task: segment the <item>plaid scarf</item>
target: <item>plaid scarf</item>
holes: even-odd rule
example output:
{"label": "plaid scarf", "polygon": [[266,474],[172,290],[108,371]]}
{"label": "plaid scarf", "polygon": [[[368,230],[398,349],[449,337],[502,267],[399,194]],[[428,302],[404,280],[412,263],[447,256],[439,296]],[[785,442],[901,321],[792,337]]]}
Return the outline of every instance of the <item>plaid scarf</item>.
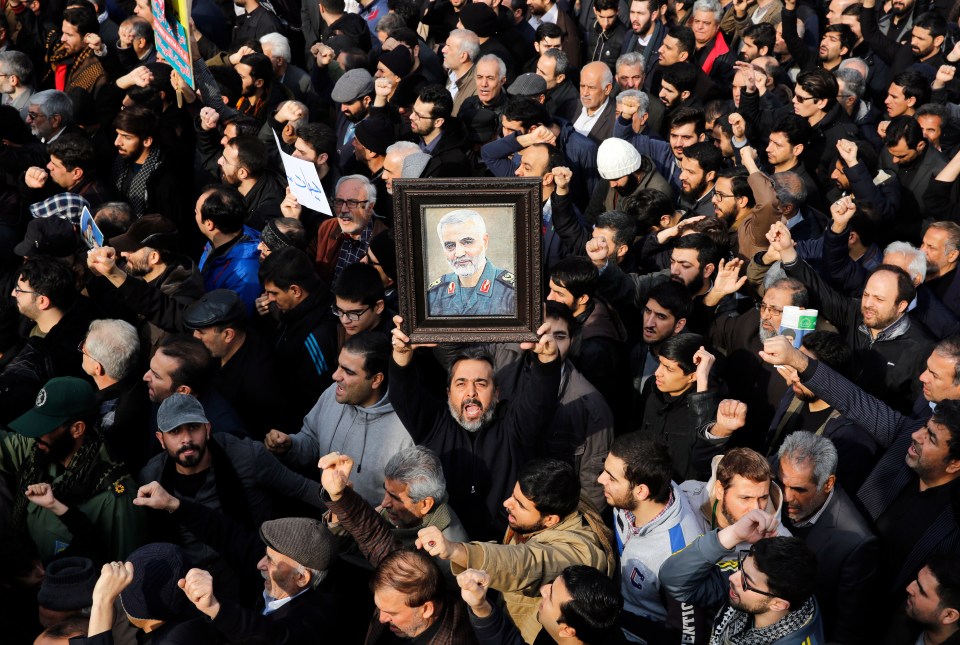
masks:
{"label": "plaid scarf", "polygon": [[[150,152],[146,160],[140,169],[131,179],[126,195],[134,217],[139,218],[144,214],[147,206],[147,183],[151,177],[160,165],[163,159],[159,149],[153,148]],[[122,193],[128,175],[134,164],[118,156],[114,164],[113,173],[116,178],[116,189]]]}
{"label": "plaid scarf", "polygon": [[[85,47],[80,53],[75,55],[67,53],[66,46],[56,40],[59,34],[54,30],[48,34],[46,44],[46,61],[48,68],[42,82],[46,82],[51,76],[56,74],[56,69],[61,65],[68,65],[67,80],[62,91],[77,87],[89,92],[105,74],[105,70],[91,49]],[[93,56],[92,61],[88,60]]]}
{"label": "plaid scarf", "polygon": [[751,615],[728,606],[723,612],[714,629],[709,642],[710,645],[765,645],[779,640],[797,631],[814,618],[815,608],[813,597],[810,597],[797,611],[791,612],[775,623],[767,627],[756,629],[747,626]]}
{"label": "plaid scarf", "polygon": [[339,253],[337,263],[334,272],[334,279],[337,278],[345,267],[358,262],[362,258],[366,255],[372,235],[374,224],[373,216],[367,226],[361,231],[360,240],[355,240],[348,235],[344,235]]}

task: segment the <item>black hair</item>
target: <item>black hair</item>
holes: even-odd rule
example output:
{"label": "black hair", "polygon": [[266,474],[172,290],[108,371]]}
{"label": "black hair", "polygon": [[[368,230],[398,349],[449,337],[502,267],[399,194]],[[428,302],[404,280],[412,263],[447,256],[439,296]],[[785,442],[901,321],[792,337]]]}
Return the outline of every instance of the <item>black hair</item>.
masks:
{"label": "black hair", "polygon": [[597,11],[601,11],[613,9],[619,9],[620,0],[595,0],[594,5],[594,9]]}
{"label": "black hair", "polygon": [[229,117],[224,120],[224,126],[232,124],[235,130],[236,136],[255,135],[259,132],[261,125],[255,118],[240,113],[233,117]]}
{"label": "black hair", "polygon": [[49,299],[51,306],[61,311],[65,311],[71,307],[77,299],[76,282],[76,277],[70,269],[62,263],[53,258],[40,256],[29,258],[20,268],[20,279],[29,284],[30,290]]}
{"label": "black hair", "polygon": [[839,373],[845,373],[853,354],[850,346],[846,344],[841,336],[837,333],[825,331],[814,331],[804,335],[800,344],[809,351],[820,361]]}
{"label": "black hair", "polygon": [[856,42],[856,37],[851,28],[845,24],[836,24],[834,25],[828,25],[824,30],[823,34],[831,33],[835,33],[839,34],[841,47],[846,49],[848,57],[852,53]]}
{"label": "black hair", "polygon": [[503,113],[504,118],[511,121],[519,121],[524,132],[537,125],[550,125],[552,121],[545,107],[541,103],[530,97],[521,96],[509,98]]}
{"label": "black hair", "polygon": [[946,20],[937,12],[933,11],[929,11],[919,15],[915,20],[913,24],[915,28],[919,27],[928,30],[932,39],[946,35],[948,27]]}
{"label": "black hair", "polygon": [[880,227],[878,221],[874,218],[867,215],[862,211],[865,205],[864,201],[857,204],[858,210],[849,221],[848,228],[857,234],[862,244],[867,247],[877,242],[879,238]]}
{"label": "black hair", "polygon": [[214,368],[212,356],[200,340],[192,336],[184,334],[168,334],[161,339],[157,347],[157,352],[161,352],[166,356],[177,361],[178,365],[170,374],[174,389],[180,386],[187,386],[196,393],[202,393],[206,391],[212,379]]}
{"label": "black hair", "polygon": [[892,79],[891,83],[900,86],[906,99],[912,98],[916,99],[914,107],[918,108],[928,102],[930,98],[930,83],[922,74],[916,71],[908,70],[898,74]]}
{"label": "black hair", "polygon": [[687,288],[681,283],[671,280],[662,282],[650,290],[646,301],[653,300],[673,315],[676,320],[689,318],[693,310],[693,300]]}
{"label": "black hair", "polygon": [[900,267],[889,264],[881,264],[870,273],[870,277],[882,271],[891,272],[896,276],[897,282],[897,299],[895,304],[901,302],[911,303],[916,296],[916,289],[909,275]]}
{"label": "black hair", "polygon": [[755,24],[748,24],[742,33],[742,38],[750,37],[753,41],[755,46],[760,50],[766,47],[768,55],[772,53],[776,42],[776,31],[773,25],[765,22]]}
{"label": "black hair", "polygon": [[517,482],[523,495],[532,501],[541,515],[558,515],[561,519],[577,510],[581,488],[579,478],[571,465],[560,460],[548,458],[532,459],[522,466],[518,473]]}
{"label": "black hair", "polygon": [[368,330],[348,337],[345,341],[342,349],[364,357],[363,368],[369,380],[379,373],[383,375],[384,392],[386,390],[389,362],[392,351],[390,341],[384,333]]}
{"label": "black hair", "polygon": [[672,26],[667,29],[667,35],[679,41],[679,48],[687,53],[691,58],[694,54],[696,49],[696,41],[694,33],[689,27],[681,26]]}
{"label": "black hair", "polygon": [[960,401],[954,400],[945,400],[938,403],[932,417],[933,422],[945,427],[950,435],[947,441],[948,453],[945,461],[960,460]]}
{"label": "black hair", "polygon": [[561,303],[553,301],[545,302],[544,319],[554,319],[563,320],[567,325],[571,339],[580,331],[580,326],[574,317],[571,310]]}
{"label": "black hair", "polygon": [[645,188],[621,201],[620,208],[634,219],[636,233],[642,235],[646,234],[654,227],[660,225],[661,216],[672,216],[675,209],[675,203],[668,195],[656,189],[650,188]]}
{"label": "black hair", "polygon": [[273,80],[273,68],[270,59],[265,55],[261,53],[252,53],[243,56],[238,63],[251,67],[250,75],[253,80],[263,80],[263,91],[267,92]]}
{"label": "black hair", "polygon": [[325,153],[328,155],[328,163],[333,163],[336,152],[336,146],[337,142],[336,135],[331,127],[322,123],[305,123],[296,128],[296,135],[300,138],[319,155]]}
{"label": "black hair", "polygon": [[535,34],[535,42],[541,42],[547,38],[564,38],[564,31],[557,25],[555,23],[543,22],[537,27]]}
{"label": "black hair", "polygon": [[717,173],[717,178],[729,178],[731,181],[731,191],[735,198],[739,199],[743,197],[747,198],[747,207],[751,208],[756,205],[752,189],[749,184],[748,179],[748,174],[742,166],[723,168]]}
{"label": "black hair", "polygon": [[788,142],[791,146],[802,145],[806,145],[809,143],[813,130],[806,119],[795,114],[790,114],[782,115],[770,129],[770,133],[783,133]]}
{"label": "black hair", "polygon": [[153,112],[158,114],[162,112],[163,106],[163,99],[159,89],[150,85],[143,87],[135,85],[127,89],[126,95],[134,105],[142,106]]}
{"label": "black hair", "polygon": [[702,335],[689,333],[675,335],[663,341],[658,348],[660,357],[676,361],[684,374],[688,375],[696,372],[696,366],[692,359],[701,346],[705,346],[706,342]]}
{"label": "black hair", "polygon": [[447,376],[447,381],[448,387],[450,386],[455,370],[457,364],[464,360],[476,360],[486,362],[490,366],[492,385],[496,386],[496,367],[492,356],[483,348],[479,346],[468,346],[464,347],[454,356],[449,365]]}
{"label": "black hair", "polygon": [[669,121],[668,132],[676,127],[686,125],[691,123],[695,125],[695,132],[698,136],[706,133],[706,124],[704,111],[698,108],[688,107],[681,107],[675,111]]}
{"label": "black hair", "polygon": [[357,262],[344,267],[334,284],[332,290],[333,295],[350,302],[357,302],[371,307],[384,300],[385,295],[382,281],[376,268],[369,264]]}
{"label": "black hair", "polygon": [[791,611],[797,611],[815,592],[817,571],[816,556],[801,539],[794,537],[774,537],[761,539],[754,544],[752,551],[755,566],[767,579],[767,586],[770,592],[789,603]]}
{"label": "black hair", "polygon": [[84,135],[80,133],[64,133],[48,144],[47,151],[50,156],[56,156],[68,171],[81,167],[86,177],[95,170],[95,149],[93,143]]}
{"label": "black hair", "polygon": [[223,96],[227,97],[229,104],[233,105],[240,99],[242,92],[242,80],[236,70],[231,66],[217,66],[210,67],[210,71],[218,86],[219,93]]}
{"label": "black hair", "polygon": [[697,161],[704,174],[711,172],[718,172],[723,166],[723,159],[721,151],[710,141],[700,141],[683,148],[683,156]]}
{"label": "black hair", "polygon": [[816,100],[821,100],[826,99],[827,103],[822,111],[829,111],[832,106],[836,103],[839,92],[839,87],[837,79],[830,71],[823,69],[814,69],[799,74],[796,81],[796,85],[800,87]]}
{"label": "black hair", "polygon": [[97,15],[93,7],[88,4],[87,5],[73,6],[63,11],[62,17],[64,22],[67,22],[77,28],[78,33],[82,36],[90,33],[99,34],[99,23]]}
{"label": "black hair", "polygon": [[718,250],[714,242],[707,236],[700,233],[681,236],[674,245],[673,249],[694,249],[698,251],[697,259],[699,264],[701,273],[705,266],[709,264],[716,266],[721,258]]}
{"label": "black hair", "polygon": [[309,294],[319,290],[322,282],[315,272],[314,263],[302,250],[291,247],[285,247],[271,253],[264,261],[260,268],[259,275],[261,283],[270,282],[280,289],[288,290],[295,284]]}
{"label": "black hair", "polygon": [[227,234],[241,231],[247,216],[247,208],[244,198],[235,187],[222,184],[218,184],[207,187],[204,192],[207,196],[200,209],[200,221],[212,221],[217,230]]}
{"label": "black hair", "polygon": [[954,553],[941,553],[931,557],[926,566],[937,582],[936,594],[939,598],[939,608],[944,609],[948,608],[960,610],[960,557]]}
{"label": "black hair", "polygon": [[418,99],[422,102],[428,104],[432,104],[431,118],[436,119],[447,119],[451,116],[453,108],[453,101],[450,94],[444,86],[437,84],[429,84],[422,87],[418,94]]}
{"label": "black hair", "polygon": [[155,112],[142,105],[133,105],[118,112],[113,120],[113,128],[133,134],[142,141],[147,138],[155,138],[160,126],[159,118]]}
{"label": "black hair", "polygon": [[595,295],[598,281],[598,272],[596,267],[588,257],[572,255],[557,262],[551,270],[550,275],[551,280],[571,293],[576,300],[585,295],[593,299]]}
{"label": "black hair", "polygon": [[251,178],[258,179],[266,173],[269,167],[267,149],[265,144],[255,135],[241,135],[227,141],[227,145],[236,149],[238,156],[238,165],[246,169]]}
{"label": "black hair", "polygon": [[616,583],[597,569],[586,565],[572,565],[564,569],[561,576],[568,591],[573,598],[569,601],[561,604],[558,622],[573,628],[577,639],[584,643],[591,644],[613,641],[619,632],[618,617],[623,607],[623,600]]}
{"label": "black hair", "polygon": [[633,242],[636,232],[633,217],[622,211],[607,211],[598,215],[595,228],[604,228],[614,231],[613,241],[616,246],[625,245],[629,246]]}
{"label": "black hair", "polygon": [[650,491],[650,499],[657,503],[666,503],[671,491],[672,461],[668,447],[664,444],[645,439],[641,432],[631,432],[616,437],[610,448],[610,454],[625,462],[624,476],[631,487],[646,485]]}
{"label": "black hair", "polygon": [[662,81],[668,83],[675,88],[682,98],[682,93],[686,91],[692,94],[696,88],[697,80],[697,68],[689,62],[681,62],[664,68],[662,77]]}

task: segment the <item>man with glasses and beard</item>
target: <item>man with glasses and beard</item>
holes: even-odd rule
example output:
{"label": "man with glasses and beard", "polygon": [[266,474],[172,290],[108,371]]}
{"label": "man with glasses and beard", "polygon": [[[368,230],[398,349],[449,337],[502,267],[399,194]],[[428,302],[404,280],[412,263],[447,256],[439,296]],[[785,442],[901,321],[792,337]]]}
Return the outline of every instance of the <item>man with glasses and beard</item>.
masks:
{"label": "man with glasses and beard", "polygon": [[[95,429],[97,405],[94,389],[86,380],[72,377],[62,377],[49,380],[40,391],[33,408],[9,424],[10,431],[0,430],[0,475],[14,479],[18,482],[12,505],[13,529],[34,541],[39,558],[45,563],[73,545],[78,553],[82,541],[97,540],[111,559],[124,559],[143,539],[141,516],[132,505],[134,485],[123,464],[111,460],[99,434]],[[33,484],[50,484],[46,491],[34,488]],[[53,497],[52,503],[46,504],[39,493]],[[68,508],[56,500],[70,500]]]}
{"label": "man with glasses and beard", "polygon": [[476,211],[465,209],[450,211],[440,219],[437,230],[450,271],[428,285],[428,314],[432,316],[481,316],[514,315],[516,311],[515,278],[512,272],[498,268],[488,259],[486,254],[489,243],[489,237],[484,219]]}
{"label": "man with glasses and beard", "polygon": [[480,348],[466,348],[455,357],[448,372],[447,400],[445,405],[424,388],[412,363],[414,346],[400,327],[404,321],[398,315],[394,320],[392,361],[389,368],[390,398],[396,412],[416,444],[433,449],[439,456],[447,479],[451,505],[461,519],[468,535],[477,540],[500,540],[508,526],[501,502],[510,495],[520,466],[534,454],[535,447],[543,439],[558,401],[561,373],[559,351],[549,322],[538,329],[539,342],[521,344],[521,349],[531,349],[537,360],[532,360],[523,392],[500,405],[492,358]]}
{"label": "man with glasses and beard", "polygon": [[[322,509],[314,484],[283,466],[261,443],[220,432],[213,436],[211,425],[201,403],[190,394],[174,393],[165,399],[158,409],[156,438],[164,450],[149,461],[139,474],[138,481],[144,483],[157,482],[174,497],[196,503],[223,514],[252,532],[273,516],[273,499],[284,496]],[[221,555],[180,524],[175,514],[151,512],[147,519],[151,523],[149,535],[155,540],[176,543],[184,549],[185,555],[195,566],[210,571],[217,583],[217,593],[233,598],[238,595],[241,577],[225,562]]]}

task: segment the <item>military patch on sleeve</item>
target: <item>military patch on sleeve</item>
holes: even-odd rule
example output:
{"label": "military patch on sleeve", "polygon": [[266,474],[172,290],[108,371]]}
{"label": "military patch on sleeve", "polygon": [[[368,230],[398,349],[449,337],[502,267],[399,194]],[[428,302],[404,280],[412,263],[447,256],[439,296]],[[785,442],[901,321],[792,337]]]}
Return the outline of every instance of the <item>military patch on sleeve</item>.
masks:
{"label": "military patch on sleeve", "polygon": [[428,290],[436,287],[443,283],[443,276],[442,276],[436,280],[428,285]]}
{"label": "military patch on sleeve", "polygon": [[511,287],[511,288],[515,287],[515,278],[514,274],[508,271],[504,271],[497,276],[497,280]]}

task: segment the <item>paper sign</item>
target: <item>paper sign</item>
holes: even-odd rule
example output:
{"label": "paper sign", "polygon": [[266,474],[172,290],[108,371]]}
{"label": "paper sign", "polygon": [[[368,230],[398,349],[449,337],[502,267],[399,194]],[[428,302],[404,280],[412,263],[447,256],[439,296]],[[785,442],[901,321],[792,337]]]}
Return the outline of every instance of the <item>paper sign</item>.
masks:
{"label": "paper sign", "polygon": [[802,339],[806,334],[815,332],[818,313],[817,309],[806,309],[795,306],[786,306],[783,310],[779,333],[789,338],[796,349],[800,349]]}
{"label": "paper sign", "polygon": [[284,152],[274,131],[274,137],[283,162],[286,177],[291,191],[301,206],[333,216],[332,210],[323,190],[315,165],[311,162],[296,158]]}
{"label": "paper sign", "polygon": [[82,211],[80,223],[80,229],[83,240],[87,246],[91,249],[103,246],[104,242],[104,237],[94,220],[89,209],[85,206]]}
{"label": "paper sign", "polygon": [[193,71],[189,20],[190,20],[192,0],[152,0],[151,4],[154,23],[155,44],[157,51],[180,75],[192,89],[196,89]]}

